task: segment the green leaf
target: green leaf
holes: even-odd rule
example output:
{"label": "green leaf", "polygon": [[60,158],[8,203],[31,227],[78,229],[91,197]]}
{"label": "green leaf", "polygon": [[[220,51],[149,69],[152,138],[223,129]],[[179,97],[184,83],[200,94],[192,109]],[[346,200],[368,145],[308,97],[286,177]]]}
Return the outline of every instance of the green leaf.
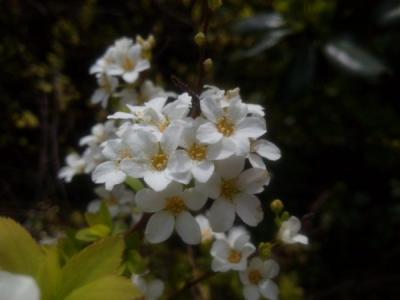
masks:
{"label": "green leaf", "polygon": [[60,283],[61,277],[61,265],[60,267],[58,248],[50,248],[46,250],[46,256],[42,264],[39,269],[37,280],[41,291],[41,300],[53,300],[56,295],[56,291]]}
{"label": "green leaf", "polygon": [[144,186],[142,182],[138,179],[130,177],[127,177],[125,183],[136,192],[144,188]]}
{"label": "green leaf", "polygon": [[62,269],[62,285],[58,294],[60,298],[67,296],[71,291],[93,281],[105,276],[117,273],[122,260],[122,256],[124,248],[124,244],[121,236],[115,236],[111,237],[105,238],[87,247],[70,259]]}
{"label": "green leaf", "polygon": [[8,218],[0,217],[0,269],[13,273],[26,274],[35,277],[40,265],[42,264],[44,257],[44,253],[38,244],[24,228],[13,220]]}
{"label": "green leaf", "polygon": [[65,300],[121,300],[130,300],[135,298],[141,295],[139,291],[133,284],[129,279],[123,277],[117,276],[108,276],[89,283],[75,290],[64,299]]}
{"label": "green leaf", "polygon": [[90,226],[92,226],[100,224],[104,225],[110,228],[112,227],[112,218],[110,214],[106,204],[103,201],[100,206],[100,208],[98,212],[94,213],[85,213],[85,218],[87,222]]}
{"label": "green leaf", "polygon": [[336,39],[327,43],[324,47],[324,51],[329,60],[336,64],[340,68],[348,72],[358,76],[367,77],[375,77],[383,73],[388,71],[385,65],[371,54],[365,50],[356,45],[352,42],[348,40],[344,39]]}
{"label": "green leaf", "polygon": [[101,238],[103,238],[109,235],[111,231],[112,230],[108,227],[104,225],[100,224],[97,224],[90,227],[79,230],[76,234],[76,238],[79,240],[84,241],[95,241]]}
{"label": "green leaf", "polygon": [[257,15],[247,18],[236,23],[233,28],[236,32],[243,33],[249,33],[257,31],[262,31],[280,28],[280,27],[284,26],[285,22],[280,14],[276,12],[269,12]]}

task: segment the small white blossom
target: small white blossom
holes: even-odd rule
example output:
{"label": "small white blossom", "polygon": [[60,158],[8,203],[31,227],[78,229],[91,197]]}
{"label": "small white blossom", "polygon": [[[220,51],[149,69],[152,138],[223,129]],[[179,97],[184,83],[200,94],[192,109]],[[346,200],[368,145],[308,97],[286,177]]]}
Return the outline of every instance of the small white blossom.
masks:
{"label": "small white blossom", "polygon": [[276,277],[279,272],[279,266],[274,260],[270,259],[263,261],[258,257],[255,257],[250,260],[248,268],[244,271],[239,273],[241,281],[244,285],[243,293],[246,300],[258,300],[261,295],[266,298],[272,300],[277,300],[279,291],[277,286],[274,281],[270,280],[275,277]]}
{"label": "small white blossom", "polygon": [[206,243],[213,240],[214,238],[218,238],[220,239],[224,237],[224,234],[220,233],[213,232],[208,219],[207,217],[201,214],[195,217],[196,220],[200,227],[201,235],[201,241],[202,243]]}
{"label": "small white blossom", "polygon": [[308,237],[299,233],[299,232],[301,228],[301,224],[300,220],[296,217],[295,216],[291,216],[288,220],[283,222],[278,233],[278,238],[283,242],[289,244],[300,243],[306,245],[308,244]]}
{"label": "small white blossom", "polygon": [[71,182],[72,178],[77,174],[81,174],[84,173],[86,164],[84,159],[76,153],[72,153],[66,156],[66,163],[67,165],[61,168],[58,174],[58,178],[63,179],[67,182]]}
{"label": "small white blossom", "polygon": [[255,139],[266,133],[266,126],[264,118],[253,116],[247,116],[248,111],[247,106],[240,101],[233,101],[228,107],[223,107],[220,100],[210,97],[206,97],[200,101],[201,109],[203,114],[209,121],[199,127],[196,138],[203,143],[208,144],[214,153],[218,151],[214,147],[219,149],[217,159],[222,159],[234,155],[247,155],[250,150],[250,138]]}
{"label": "small white blossom", "polygon": [[197,211],[203,207],[207,199],[207,197],[195,188],[183,190],[182,184],[171,183],[166,189],[160,192],[156,192],[150,189],[143,189],[138,192],[136,196],[137,206],[145,212],[154,213],[150,218],[145,229],[145,236],[148,241],[152,243],[159,243],[164,241],[170,237],[174,229],[186,244],[198,244],[201,240],[201,235],[200,228],[194,217],[188,211]]}
{"label": "small white blossom", "polygon": [[0,300],[40,300],[40,290],[37,284],[33,278],[29,276],[20,274],[15,274],[3,271],[0,271]]}
{"label": "small white blossom", "polygon": [[91,103],[96,104],[100,103],[104,109],[107,106],[108,100],[112,95],[116,89],[118,85],[118,79],[105,73],[102,74],[99,74],[97,80],[99,87],[100,88],[96,89],[91,98]]}
{"label": "small white blossom", "polygon": [[95,192],[99,197],[100,199],[92,201],[88,204],[87,211],[93,213],[95,213],[99,211],[102,201],[104,201],[108,208],[111,216],[114,217],[120,216],[121,217],[129,216],[133,213],[133,209],[135,205],[135,196],[134,192],[128,189],[123,185],[119,185],[114,187],[111,191],[106,190],[103,186],[95,188]]}
{"label": "small white blossom", "polygon": [[214,231],[219,232],[223,232],[231,228],[234,222],[236,213],[248,226],[256,226],[263,218],[264,213],[259,199],[254,195],[263,191],[265,185],[269,180],[269,174],[265,170],[252,168],[244,171],[245,158],[241,157],[233,156],[230,158],[216,162],[216,171],[209,181],[204,184],[203,190],[208,192],[210,198],[215,199],[209,211],[209,220]]}
{"label": "small white blossom", "polygon": [[99,123],[93,126],[91,130],[91,134],[83,137],[80,139],[79,143],[81,146],[86,145],[99,145],[101,144],[108,139],[117,137],[116,136],[115,134],[116,130],[114,121],[110,120],[103,123]]}
{"label": "small white blossom", "polygon": [[213,244],[210,252],[213,257],[212,263],[211,267],[214,272],[225,272],[229,270],[233,270],[242,271],[246,269],[248,262],[248,257],[257,250],[254,245],[250,243],[250,236],[243,228],[239,227],[233,227],[229,232],[227,237],[216,239]]}
{"label": "small white blossom", "polygon": [[274,161],[280,159],[281,155],[280,149],[276,145],[269,141],[264,139],[260,139],[251,141],[250,152],[248,158],[251,165],[255,168],[259,168],[266,169],[266,167],[262,157]]}
{"label": "small white blossom", "polygon": [[142,293],[144,297],[144,299],[149,300],[156,300],[162,296],[165,287],[164,284],[161,280],[157,279],[151,280],[146,280],[145,281],[144,276],[133,274],[131,278],[132,281],[135,285]]}

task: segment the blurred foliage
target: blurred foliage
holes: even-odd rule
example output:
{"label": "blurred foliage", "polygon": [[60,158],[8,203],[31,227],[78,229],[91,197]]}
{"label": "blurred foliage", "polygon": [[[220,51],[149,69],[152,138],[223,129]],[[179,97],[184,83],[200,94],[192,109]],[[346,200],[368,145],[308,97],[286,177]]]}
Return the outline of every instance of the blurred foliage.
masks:
{"label": "blurred foliage", "polygon": [[[304,216],[303,220],[312,245],[306,254],[295,249],[296,259],[284,252],[279,253],[283,271],[300,270],[281,277],[282,299],[397,299],[400,285],[395,262],[400,256],[400,172],[399,74],[400,70],[400,2],[392,0],[379,1],[365,0],[278,0],[258,1],[224,0],[222,7],[215,1],[205,45],[206,57],[212,58],[212,72],[207,72],[206,82],[229,88],[240,86],[243,98],[266,106],[270,139],[278,144],[283,154],[282,160],[269,166],[274,178],[264,196],[266,209],[272,199],[281,198],[289,211]],[[33,229],[48,228],[69,221],[65,212],[84,207],[92,198],[90,178],[80,177],[67,187],[57,180],[56,176],[65,156],[95,121],[104,120],[105,114],[87,103],[95,86],[95,79],[88,75],[88,68],[117,37],[154,34],[157,42],[150,76],[168,88],[176,90],[170,78],[173,74],[192,87],[196,85],[199,53],[193,39],[200,29],[201,13],[200,1],[139,0],[135,1],[39,1],[3,0],[0,15],[0,63],[1,75],[0,150],[3,158],[0,181],[1,213],[24,220],[29,214],[29,224]],[[240,297],[240,284],[232,291],[224,290],[224,281],[237,279],[224,275],[209,280],[217,287],[210,292],[214,299]],[[176,274],[166,274],[168,267],[159,271],[160,278],[167,275],[176,286],[182,285],[189,265],[183,261],[181,265],[172,268]],[[259,239],[270,235],[274,215],[268,213],[264,224],[255,230]],[[160,259],[165,255],[172,263],[176,262],[165,248],[160,250]],[[82,223],[81,216],[74,214],[76,223]]]}

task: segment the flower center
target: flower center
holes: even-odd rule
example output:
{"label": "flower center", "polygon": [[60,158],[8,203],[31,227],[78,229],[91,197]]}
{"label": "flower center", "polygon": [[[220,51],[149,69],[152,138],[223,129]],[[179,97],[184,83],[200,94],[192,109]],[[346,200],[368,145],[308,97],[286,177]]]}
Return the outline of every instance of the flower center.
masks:
{"label": "flower center", "polygon": [[263,277],[260,271],[258,270],[253,270],[249,272],[248,276],[249,280],[252,284],[256,285],[261,281]]}
{"label": "flower center", "polygon": [[157,171],[161,171],[165,169],[167,165],[168,161],[168,156],[163,153],[161,151],[161,153],[154,155],[151,160],[153,168],[157,170]]}
{"label": "flower center", "polygon": [[105,201],[108,205],[113,206],[118,204],[119,202],[118,198],[112,195],[110,197],[105,199]]}
{"label": "flower center", "polygon": [[236,250],[232,249],[229,254],[228,259],[229,262],[232,263],[239,263],[242,257],[242,256],[241,252],[240,252]]}
{"label": "flower center", "polygon": [[168,120],[166,120],[158,124],[158,129],[159,127],[160,132],[164,132],[166,128],[170,125],[170,121]]}
{"label": "flower center", "polygon": [[166,210],[170,211],[172,214],[177,215],[179,214],[186,209],[186,206],[183,199],[181,197],[177,196],[173,196],[166,199],[166,204],[165,206]]}
{"label": "flower center", "polygon": [[122,66],[124,70],[129,71],[130,71],[134,69],[136,64],[134,60],[133,60],[129,57],[125,56],[123,59]]}
{"label": "flower center", "polygon": [[201,145],[194,143],[189,149],[188,151],[187,151],[192,160],[194,160],[201,161],[205,159],[207,154],[207,146],[205,145]]}
{"label": "flower center", "polygon": [[133,157],[132,151],[130,149],[124,148],[125,149],[121,149],[119,153],[120,157],[121,160],[126,159],[132,159]]}
{"label": "flower center", "polygon": [[231,179],[229,180],[222,180],[221,187],[220,185],[221,191],[221,195],[225,198],[231,200],[232,200],[234,195],[238,193],[239,191],[236,186],[236,181],[235,179]]}
{"label": "flower center", "polygon": [[225,136],[228,137],[232,135],[234,131],[234,124],[229,120],[225,117],[224,117],[220,119],[216,125],[218,131]]}

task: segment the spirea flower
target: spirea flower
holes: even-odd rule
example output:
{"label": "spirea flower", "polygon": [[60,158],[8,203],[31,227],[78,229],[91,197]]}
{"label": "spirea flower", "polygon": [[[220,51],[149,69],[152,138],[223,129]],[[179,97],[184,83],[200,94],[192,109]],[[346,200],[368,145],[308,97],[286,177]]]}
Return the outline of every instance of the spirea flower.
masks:
{"label": "spirea flower", "polygon": [[275,277],[276,277],[279,272],[279,266],[275,260],[269,259],[265,261],[258,257],[253,257],[250,261],[248,266],[246,270],[239,273],[241,282],[244,284],[243,293],[246,300],[258,300],[262,296],[268,299],[274,300],[278,299],[278,295],[279,291],[277,286],[274,281],[270,280]]}
{"label": "spirea flower", "polygon": [[149,300],[156,300],[160,298],[163,293],[165,288],[164,283],[160,280],[159,279],[147,280],[143,276],[135,274],[133,274],[131,278],[132,281],[135,285],[142,293],[144,297],[144,299]]}
{"label": "spirea flower", "polygon": [[295,216],[291,216],[288,220],[283,222],[280,227],[278,234],[278,238],[283,242],[289,244],[291,244],[298,243],[306,245],[308,244],[308,237],[299,233],[299,232],[301,228],[301,224],[300,220],[296,217]]}
{"label": "spirea flower", "polygon": [[220,238],[215,240],[210,251],[213,258],[211,267],[214,272],[224,272],[231,270],[244,271],[247,267],[248,261],[248,257],[257,250],[254,245],[250,243],[250,237],[248,233],[243,228],[239,227],[233,227],[229,232],[227,237]]}
{"label": "spirea flower", "polygon": [[201,233],[199,225],[189,211],[197,211],[203,207],[208,198],[196,188],[183,189],[183,185],[176,183],[171,183],[167,188],[160,192],[156,192],[150,189],[144,189],[138,192],[136,198],[138,207],[145,212],[154,213],[150,218],[145,229],[145,236],[148,241],[152,243],[159,243],[164,241],[169,238],[175,229],[184,242],[188,244],[198,244],[201,240]]}

